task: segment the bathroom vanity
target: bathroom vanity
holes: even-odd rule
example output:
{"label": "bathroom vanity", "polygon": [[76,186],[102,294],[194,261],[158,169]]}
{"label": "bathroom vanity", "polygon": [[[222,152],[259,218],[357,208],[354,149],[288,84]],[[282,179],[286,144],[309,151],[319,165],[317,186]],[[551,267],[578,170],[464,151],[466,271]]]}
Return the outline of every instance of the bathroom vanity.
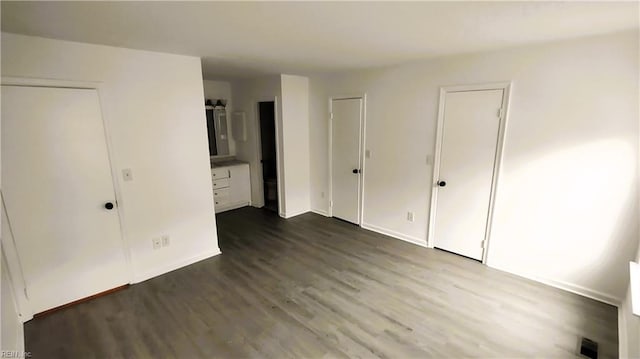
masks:
{"label": "bathroom vanity", "polygon": [[229,160],[221,162],[211,162],[211,169],[214,205],[216,213],[251,205],[251,199],[250,176],[249,164],[238,160]]}

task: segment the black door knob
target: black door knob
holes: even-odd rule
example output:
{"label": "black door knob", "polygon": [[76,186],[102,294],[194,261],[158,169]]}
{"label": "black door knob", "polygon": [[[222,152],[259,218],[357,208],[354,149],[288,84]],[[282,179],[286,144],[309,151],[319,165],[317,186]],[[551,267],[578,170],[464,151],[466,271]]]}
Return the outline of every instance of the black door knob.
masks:
{"label": "black door knob", "polygon": [[439,181],[437,184],[439,185],[437,186],[444,187],[446,186],[446,182],[444,181]]}
{"label": "black door knob", "polygon": [[112,202],[109,202],[105,203],[104,207],[108,210],[110,210],[114,208],[114,204]]}
{"label": "black door knob", "polygon": [[356,174],[360,173],[360,170],[358,169],[354,169],[353,168],[352,173]]}

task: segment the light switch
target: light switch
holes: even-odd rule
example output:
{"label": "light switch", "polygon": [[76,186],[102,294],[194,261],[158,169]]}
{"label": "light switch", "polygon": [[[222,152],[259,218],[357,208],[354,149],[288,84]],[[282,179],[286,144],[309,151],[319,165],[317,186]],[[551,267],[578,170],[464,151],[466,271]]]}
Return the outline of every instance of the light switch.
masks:
{"label": "light switch", "polygon": [[132,170],[128,168],[122,170],[122,174],[124,181],[132,181],[133,179]]}

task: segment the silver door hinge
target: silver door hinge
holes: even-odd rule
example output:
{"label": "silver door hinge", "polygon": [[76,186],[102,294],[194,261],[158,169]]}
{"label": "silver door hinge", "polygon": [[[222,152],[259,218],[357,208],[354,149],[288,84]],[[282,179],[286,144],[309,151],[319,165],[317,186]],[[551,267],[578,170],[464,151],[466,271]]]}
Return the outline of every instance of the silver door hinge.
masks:
{"label": "silver door hinge", "polygon": [[24,290],[24,294],[27,300],[28,299],[29,299],[27,288],[25,285]]}
{"label": "silver door hinge", "polygon": [[333,112],[331,112],[330,115],[330,120],[333,120],[334,118]]}
{"label": "silver door hinge", "polygon": [[329,201],[329,206],[332,207],[333,206],[333,202],[331,201]]}
{"label": "silver door hinge", "polygon": [[500,118],[502,118],[504,110],[503,108],[499,108],[497,111],[497,116]]}

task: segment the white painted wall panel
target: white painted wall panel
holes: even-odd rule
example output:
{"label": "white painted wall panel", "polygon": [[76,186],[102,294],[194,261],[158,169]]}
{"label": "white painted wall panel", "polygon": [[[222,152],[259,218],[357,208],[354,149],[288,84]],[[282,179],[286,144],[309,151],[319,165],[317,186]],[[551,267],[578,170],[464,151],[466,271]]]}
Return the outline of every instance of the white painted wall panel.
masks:
{"label": "white painted wall panel", "polygon": [[284,165],[286,216],[290,217],[310,211],[310,197],[309,193],[310,187],[309,160],[309,82],[307,77],[288,75],[282,74],[281,78],[282,98],[282,121]]}
{"label": "white painted wall panel", "polygon": [[[424,244],[426,240],[432,168],[427,162],[427,155],[433,155],[439,86],[504,81],[514,81],[506,138],[503,167],[496,199],[494,223],[489,255],[490,265],[610,301],[619,301],[625,293],[628,262],[634,256],[638,235],[637,174],[638,122],[638,32],[626,32],[505,50],[449,57],[384,69],[315,77],[311,79],[313,97],[349,93],[367,93],[366,148],[371,151],[371,158],[366,160],[364,214],[364,222]],[[315,139],[311,141],[313,209],[325,211],[327,204],[320,195],[327,187],[328,162],[324,160],[328,142]],[[328,115],[321,105],[317,107],[325,113],[311,115],[311,129],[321,131]],[[407,211],[414,211],[416,219],[413,223],[406,221]],[[323,100],[311,98],[312,104]]]}
{"label": "white painted wall panel", "polygon": [[[134,181],[125,183],[118,177],[122,198],[121,204],[126,237],[129,243],[134,274],[133,281],[141,281],[198,260],[219,253],[213,205],[207,142],[202,75],[199,58],[55,40],[2,33],[2,75],[80,81],[97,81],[102,83],[101,104],[108,125],[113,147],[113,164],[119,169],[132,168]],[[151,239],[162,234],[171,236],[171,248],[153,251]]]}

